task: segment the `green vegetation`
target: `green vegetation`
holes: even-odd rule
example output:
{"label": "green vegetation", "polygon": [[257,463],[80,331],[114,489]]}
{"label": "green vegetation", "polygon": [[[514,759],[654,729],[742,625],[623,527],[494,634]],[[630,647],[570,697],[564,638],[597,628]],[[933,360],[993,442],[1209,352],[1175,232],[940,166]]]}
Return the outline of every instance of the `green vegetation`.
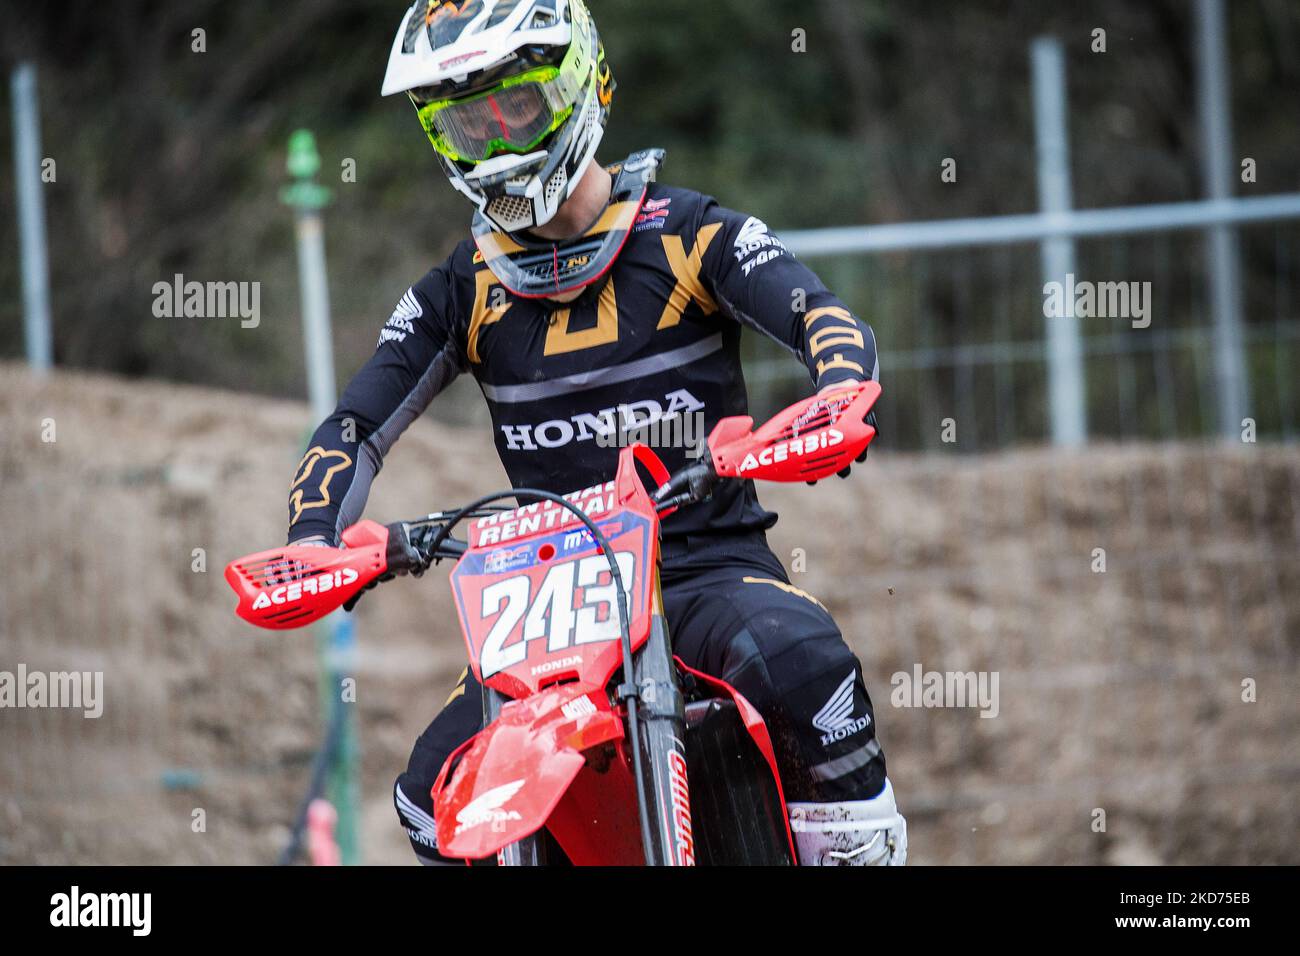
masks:
{"label": "green vegetation", "polygon": [[[303,392],[292,218],[276,197],[287,181],[284,159],[288,136],[300,126],[316,131],[323,161],[322,180],[336,195],[326,220],[339,375],[344,377],[370,352],[378,328],[403,290],[465,234],[469,206],[446,185],[410,104],[378,93],[389,47],[402,11],[401,0],[291,0],[235,3],[126,1],[37,4],[4,29],[4,67],[31,56],[39,65],[45,153],[57,162],[57,179],[47,190],[56,352],[58,363],[292,396]],[[1067,44],[1076,206],[1194,199],[1199,193],[1191,7],[1184,1],[1070,3],[837,0],[792,4],[746,0],[591,0],[619,84],[604,159],[652,144],[668,149],[664,180],[699,188],[783,228],[1024,212],[1036,206],[1027,43],[1036,34],[1054,31]],[[1258,182],[1239,187],[1243,195],[1300,189],[1300,126],[1294,120],[1300,77],[1300,6],[1271,0],[1231,3],[1235,126],[1238,152],[1257,160]],[[964,316],[943,281],[916,288],[915,259],[897,256],[889,263],[845,258],[815,265],[877,327],[884,352],[915,337],[900,324],[923,313],[939,343],[989,339],[993,315]],[[198,281],[260,280],[263,321],[255,333],[231,320],[154,319],[150,289],[177,273]],[[0,125],[0,356],[18,356],[22,347],[8,120]],[[1247,276],[1273,276],[1294,246],[1248,243]],[[1194,283],[1200,258],[1192,253],[1169,267],[1171,289]],[[1037,251],[1018,247],[1016,272],[1033,276]],[[942,158],[957,158],[958,182],[940,182]],[[997,291],[977,282],[964,293],[982,303]],[[1107,52],[1090,50],[1095,27],[1107,29]],[[936,273],[949,269],[945,256],[929,255]],[[355,161],[355,183],[341,177],[348,159]],[[195,52],[194,29],[203,29],[204,52]],[[1032,315],[1031,301],[1014,305],[1017,314]],[[806,52],[792,52],[801,29]]]}

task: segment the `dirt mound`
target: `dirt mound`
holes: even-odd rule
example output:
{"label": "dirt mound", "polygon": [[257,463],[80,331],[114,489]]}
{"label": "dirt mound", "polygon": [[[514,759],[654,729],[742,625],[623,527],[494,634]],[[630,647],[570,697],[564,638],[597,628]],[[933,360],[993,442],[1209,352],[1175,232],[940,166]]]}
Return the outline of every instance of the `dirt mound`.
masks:
{"label": "dirt mound", "polygon": [[[828,603],[863,662],[917,862],[1297,862],[1297,650],[1300,610],[1300,453],[1289,447],[1137,446],[1094,449],[1075,455],[1030,450],[991,457],[900,457],[881,450],[847,482],[763,489],[764,500],[784,516],[770,538],[799,584]],[[38,383],[10,364],[0,374],[0,669],[103,671],[105,713],[92,720],[66,710],[0,710],[0,862],[270,862],[281,847],[319,738],[316,653],[310,633],[263,633],[237,622],[221,570],[230,558],[282,540],[285,488],[308,424],[304,406],[215,391],[69,374]],[[399,582],[358,609],[357,718],[363,761],[363,842],[368,862],[408,862],[409,851],[392,815],[389,791],[413,740],[444,699],[464,661],[448,589],[437,570],[420,581]],[[420,421],[407,433],[376,486],[367,514],[386,521],[506,485],[488,435]],[[998,716],[985,720],[975,708],[894,707],[895,688],[919,666],[922,671],[997,672]],[[1255,702],[1243,701],[1243,681],[1253,681]]]}

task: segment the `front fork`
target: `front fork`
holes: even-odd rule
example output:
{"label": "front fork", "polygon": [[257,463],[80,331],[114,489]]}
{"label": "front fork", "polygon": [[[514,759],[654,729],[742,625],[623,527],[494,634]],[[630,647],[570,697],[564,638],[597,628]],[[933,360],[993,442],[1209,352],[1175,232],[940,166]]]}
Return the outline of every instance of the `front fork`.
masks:
{"label": "front fork", "polygon": [[[523,866],[534,867],[547,865],[543,834],[539,831],[519,841],[509,844],[497,852],[497,864],[501,866]],[[488,726],[497,719],[506,701],[505,697],[490,686],[483,685],[483,708],[484,726]]]}
{"label": "front fork", "polygon": [[[650,803],[651,839],[645,864],[653,866],[692,866],[695,862],[685,744],[685,704],[673,658],[656,570],[651,626],[647,642],[639,649],[634,662],[635,680],[639,695],[639,724],[643,774]],[[544,838],[541,831],[498,850],[497,863],[504,866],[546,866]],[[507,699],[486,684],[483,688],[483,713],[485,726],[496,720]]]}
{"label": "front fork", "polygon": [[643,777],[650,802],[651,840],[647,849],[646,865],[694,866],[695,856],[685,750],[685,706],[672,653],[656,569],[653,611],[649,638],[637,655],[634,665],[635,681],[639,695],[639,722]]}

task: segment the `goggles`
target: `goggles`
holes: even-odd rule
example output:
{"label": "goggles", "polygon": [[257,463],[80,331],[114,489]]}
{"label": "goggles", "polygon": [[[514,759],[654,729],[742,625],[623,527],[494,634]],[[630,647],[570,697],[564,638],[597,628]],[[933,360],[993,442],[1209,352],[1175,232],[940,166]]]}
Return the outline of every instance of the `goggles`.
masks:
{"label": "goggles", "polygon": [[466,97],[424,100],[419,89],[409,91],[421,122],[435,149],[452,161],[478,163],[500,152],[525,153],[531,151],[569,119],[581,89],[581,77],[555,66],[543,66],[509,77],[490,90]]}

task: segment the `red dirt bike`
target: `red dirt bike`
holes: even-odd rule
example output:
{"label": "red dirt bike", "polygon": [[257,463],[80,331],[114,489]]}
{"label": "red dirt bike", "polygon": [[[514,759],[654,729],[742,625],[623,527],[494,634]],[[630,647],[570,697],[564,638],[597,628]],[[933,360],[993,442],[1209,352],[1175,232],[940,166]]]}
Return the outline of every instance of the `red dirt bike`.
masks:
{"label": "red dirt bike", "polygon": [[[760,714],[725,682],[689,668],[673,656],[659,589],[659,518],[707,497],[720,480],[814,481],[839,471],[862,454],[876,433],[866,419],[881,390],[870,382],[801,400],[757,429],[749,417],[726,417],[715,426],[700,459],[671,475],[651,449],[638,443],[623,448],[614,480],[564,496],[522,488],[483,497],[461,508],[386,527],[365,519],[342,533],[343,549],[289,546],[240,558],[226,567],[226,578],[239,597],[238,616],[262,628],[300,628],[359,597],[363,590],[400,573],[418,574],[443,557],[456,560],[451,581],[471,667],[484,689],[484,728],[448,757],[432,789],[439,852],[450,857],[528,866],[554,862],[590,865],[796,864],[797,860],[772,744]],[[461,521],[469,521],[467,541],[450,534]],[[521,507],[492,506],[504,498],[531,501]],[[655,483],[649,492],[640,471]]]}

